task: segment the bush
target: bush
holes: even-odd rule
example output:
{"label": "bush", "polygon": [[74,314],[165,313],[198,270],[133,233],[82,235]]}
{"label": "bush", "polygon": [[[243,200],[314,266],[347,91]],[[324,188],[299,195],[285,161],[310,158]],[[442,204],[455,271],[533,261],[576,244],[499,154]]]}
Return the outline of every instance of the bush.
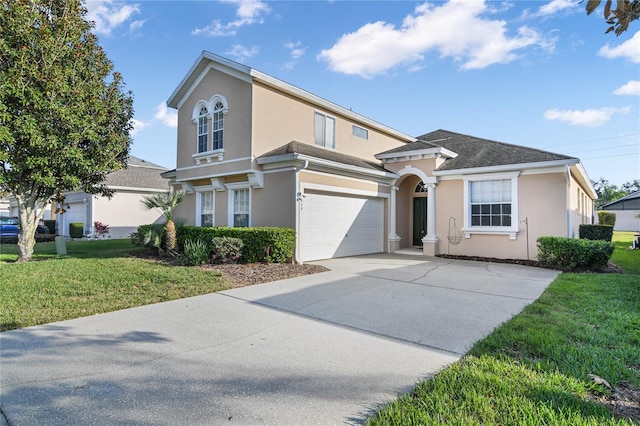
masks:
{"label": "bush", "polygon": [[160,236],[159,247],[156,248],[164,249],[165,247],[164,224],[148,224],[138,226],[137,232],[131,233],[130,237],[133,244],[137,246],[142,246],[155,247],[153,243],[157,242],[156,240],[156,236]]}
{"label": "bush", "polygon": [[191,226],[178,226],[177,231],[178,250],[183,250],[185,240],[190,239],[194,240],[200,239],[208,243],[216,237],[227,237],[238,238],[243,241],[242,256],[242,261],[250,263],[257,262],[267,262],[284,263],[290,261],[293,257],[295,246],[295,231],[289,228],[267,227],[243,228],[210,228]]}
{"label": "bush", "polygon": [[199,239],[197,240],[186,240],[184,246],[184,251],[180,258],[185,265],[191,266],[195,266],[204,264],[208,262],[210,257],[210,251],[209,247],[206,243]]}
{"label": "bush", "polygon": [[538,247],[538,260],[543,263],[551,267],[563,270],[585,269],[597,271],[605,268],[614,250],[614,245],[610,242],[599,240],[576,239],[556,237],[541,237],[537,239]]}
{"label": "bush", "polygon": [[579,238],[583,239],[592,240],[602,240],[611,242],[613,235],[613,225],[591,225],[581,224],[579,227]]}
{"label": "bush", "polygon": [[56,234],[56,229],[57,231],[56,224],[56,220],[44,220],[44,225],[48,228],[49,232],[49,234]]}
{"label": "bush", "polygon": [[69,225],[69,234],[71,238],[82,238],[84,234],[84,223],[82,222],[71,222]]}
{"label": "bush", "polygon": [[[242,255],[242,250],[244,245],[242,240],[238,238],[228,237],[214,237],[212,240],[212,262],[217,263],[236,263]],[[185,249],[186,247],[186,241],[185,243]]]}
{"label": "bush", "polygon": [[598,220],[600,225],[606,225],[615,226],[616,218],[616,214],[612,212],[604,211],[598,211]]}

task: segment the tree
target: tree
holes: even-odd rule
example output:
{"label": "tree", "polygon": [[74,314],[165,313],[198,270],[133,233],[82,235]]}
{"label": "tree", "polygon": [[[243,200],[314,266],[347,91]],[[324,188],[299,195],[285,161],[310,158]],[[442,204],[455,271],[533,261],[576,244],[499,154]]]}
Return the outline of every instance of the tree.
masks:
{"label": "tree", "polygon": [[[604,33],[608,33],[614,31],[617,36],[628,29],[628,27],[631,22],[640,18],[640,0],[616,0],[616,8],[612,10],[612,0],[606,0],[604,11],[604,16],[606,23],[610,25]],[[602,0],[588,0],[586,7],[587,15],[590,15],[600,4]]]}
{"label": "tree", "polygon": [[132,93],[124,91],[122,76],[113,70],[113,65],[97,42],[96,36],[91,32],[93,24],[84,19],[87,12],[80,0],[0,0],[0,191],[10,192],[18,202],[21,230],[18,241],[19,251],[18,261],[27,261],[32,258],[35,242],[34,235],[37,223],[42,217],[44,206],[53,201],[62,202],[64,191],[82,190],[88,193],[111,196],[112,192],[103,184],[106,174],[126,167],[131,140],[129,133],[132,128]]}
{"label": "tree", "polygon": [[627,195],[627,192],[618,188],[616,185],[608,183],[609,181],[601,177],[596,181],[591,181],[598,196],[598,198],[596,201],[596,209],[598,209],[603,205],[614,201]]}
{"label": "tree", "polygon": [[635,192],[640,191],[640,180],[636,178],[636,180],[624,182],[621,187],[623,191],[627,192],[627,195],[632,193]]}
{"label": "tree", "polygon": [[160,211],[166,220],[165,229],[167,239],[166,248],[169,253],[175,250],[176,246],[176,229],[173,220],[173,213],[176,206],[181,202],[185,194],[184,190],[173,191],[163,193],[158,193],[143,197],[142,203],[149,209],[156,209]]}

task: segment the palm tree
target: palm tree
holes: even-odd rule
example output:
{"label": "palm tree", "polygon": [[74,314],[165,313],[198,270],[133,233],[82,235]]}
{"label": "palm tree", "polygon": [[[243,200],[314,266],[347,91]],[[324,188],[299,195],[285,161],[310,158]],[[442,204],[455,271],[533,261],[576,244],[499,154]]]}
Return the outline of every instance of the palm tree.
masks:
{"label": "palm tree", "polygon": [[165,228],[167,239],[166,248],[169,253],[176,249],[176,229],[173,220],[173,212],[175,208],[182,200],[185,194],[184,190],[173,191],[163,193],[158,193],[144,197],[141,201],[148,209],[155,209],[161,212],[166,221]]}

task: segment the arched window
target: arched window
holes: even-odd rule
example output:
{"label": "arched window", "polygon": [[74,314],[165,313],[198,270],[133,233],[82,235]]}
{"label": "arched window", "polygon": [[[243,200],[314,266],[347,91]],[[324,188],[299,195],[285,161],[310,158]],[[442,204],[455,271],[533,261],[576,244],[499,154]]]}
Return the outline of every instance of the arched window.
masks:
{"label": "arched window", "polygon": [[207,108],[203,106],[200,109],[197,120],[197,133],[198,153],[206,152],[208,149],[208,112]]}
{"label": "arched window", "polygon": [[422,182],[423,181],[419,182],[415,188],[414,193],[424,193],[428,192],[426,187],[424,183]]}
{"label": "arched window", "polygon": [[213,111],[212,130],[212,150],[223,149],[223,139],[224,117],[225,108],[222,102],[217,102],[214,107]]}

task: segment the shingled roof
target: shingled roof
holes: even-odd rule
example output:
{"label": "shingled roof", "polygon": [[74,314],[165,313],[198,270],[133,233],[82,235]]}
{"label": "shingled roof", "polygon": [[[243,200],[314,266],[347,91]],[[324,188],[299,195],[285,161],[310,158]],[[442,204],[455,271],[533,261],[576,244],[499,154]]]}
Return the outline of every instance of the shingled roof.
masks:
{"label": "shingled roof", "polygon": [[443,147],[458,154],[457,158],[449,158],[439,167],[438,171],[463,169],[498,166],[505,165],[570,160],[578,161],[578,158],[532,148],[504,143],[462,134],[444,130],[437,130],[418,137],[418,141],[402,146],[397,150],[408,151],[416,150],[422,147]]}
{"label": "shingled roof", "polygon": [[165,172],[169,169],[133,156],[129,156],[128,165],[128,169],[119,170],[108,174],[105,180],[105,184],[109,187],[118,187],[135,188],[164,190],[168,190],[168,181],[161,176],[161,173]]}
{"label": "shingled roof", "polygon": [[303,143],[296,141],[292,141],[287,144],[277,148],[258,157],[259,159],[263,159],[290,154],[297,154],[321,159],[343,164],[379,171],[385,171],[384,167],[380,164],[376,162],[364,160],[364,159],[323,148],[313,145]]}

